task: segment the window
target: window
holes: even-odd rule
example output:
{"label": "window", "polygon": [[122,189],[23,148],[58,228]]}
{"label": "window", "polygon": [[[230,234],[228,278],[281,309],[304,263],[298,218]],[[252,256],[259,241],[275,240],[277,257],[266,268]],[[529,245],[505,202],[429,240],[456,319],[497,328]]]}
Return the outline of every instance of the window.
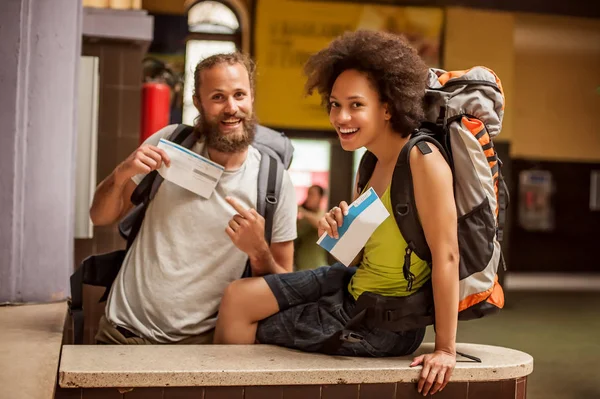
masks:
{"label": "window", "polygon": [[192,125],[198,113],[193,103],[194,83],[194,71],[197,64],[204,59],[214,54],[235,52],[239,47],[241,42],[240,23],[234,11],[226,5],[217,1],[200,1],[192,5],[188,11],[188,38],[186,46],[185,74],[182,123]]}
{"label": "window", "polygon": [[235,34],[239,31],[240,25],[235,13],[228,6],[216,1],[203,1],[192,6],[188,12],[188,29],[190,32],[201,33],[229,34]]}

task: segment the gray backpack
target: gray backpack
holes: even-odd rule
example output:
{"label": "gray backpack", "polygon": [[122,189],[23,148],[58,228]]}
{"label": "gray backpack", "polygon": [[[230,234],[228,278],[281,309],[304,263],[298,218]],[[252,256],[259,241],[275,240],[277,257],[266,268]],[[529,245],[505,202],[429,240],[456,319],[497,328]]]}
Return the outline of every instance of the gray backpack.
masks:
{"label": "gray backpack", "polygon": [[[106,287],[105,291],[99,302],[107,299],[114,281],[121,267],[126,254],[133,243],[142,225],[148,205],[155,195],[164,179],[159,175],[157,171],[153,171],[144,177],[132,194],[131,200],[135,207],[119,222],[119,231],[121,235],[127,242],[126,249],[98,255],[93,255],[86,258],[70,278],[71,292],[71,298],[69,302],[69,311],[73,318],[74,332],[74,344],[81,344],[83,340],[84,325],[83,298],[83,284]],[[272,235],[273,219],[281,189],[284,170],[289,168],[293,155],[293,147],[290,140],[284,134],[259,125],[256,131],[255,139],[252,145],[260,151],[261,157],[258,178],[257,212],[265,218],[265,240],[270,244]],[[192,126],[182,125],[177,126],[174,132],[167,139],[186,148],[192,148],[196,141]],[[251,268],[248,260],[242,277],[251,277]]]}

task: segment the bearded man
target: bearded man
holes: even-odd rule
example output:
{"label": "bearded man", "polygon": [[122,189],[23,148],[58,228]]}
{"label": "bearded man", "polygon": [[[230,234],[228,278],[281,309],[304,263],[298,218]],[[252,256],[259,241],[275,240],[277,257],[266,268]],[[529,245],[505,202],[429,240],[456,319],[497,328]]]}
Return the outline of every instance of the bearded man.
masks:
{"label": "bearded man", "polygon": [[[193,130],[197,140],[191,150],[225,169],[208,199],[168,181],[163,182],[148,207],[140,230],[129,250],[108,297],[105,316],[101,318],[96,342],[107,344],[154,344],[177,343],[190,344],[211,343],[219,305],[225,289],[231,282],[241,277],[249,259],[253,275],[291,272],[293,268],[293,241],[296,237],[296,219],[297,207],[294,188],[286,170],[274,217],[271,244],[267,244],[264,237],[264,219],[255,211],[257,200],[257,182],[261,153],[252,146],[256,125],[253,109],[254,89],[254,65],[248,57],[240,53],[213,55],[198,64],[194,74],[194,104],[200,113]],[[91,219],[95,225],[109,225],[118,221],[132,209],[131,195],[144,176],[164,164],[168,167],[171,161],[167,153],[157,146],[161,138],[167,139],[177,129],[175,124],[162,129],[151,136],[125,160],[97,187],[90,212]]]}

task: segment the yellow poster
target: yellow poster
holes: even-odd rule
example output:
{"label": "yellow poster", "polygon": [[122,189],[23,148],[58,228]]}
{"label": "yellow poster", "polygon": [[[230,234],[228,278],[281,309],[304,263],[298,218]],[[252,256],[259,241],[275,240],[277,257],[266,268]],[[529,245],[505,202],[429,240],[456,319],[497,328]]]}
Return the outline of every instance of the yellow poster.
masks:
{"label": "yellow poster", "polygon": [[365,5],[353,3],[295,0],[256,0],[255,47],[255,58],[257,62],[256,107],[258,117],[261,124],[275,127],[314,130],[330,129],[328,118],[317,93],[307,98],[304,94],[304,84],[303,65],[310,55],[326,47],[331,40],[347,31],[362,29],[386,31],[405,34],[430,66],[438,66],[440,41],[443,24],[443,10],[437,8]]}

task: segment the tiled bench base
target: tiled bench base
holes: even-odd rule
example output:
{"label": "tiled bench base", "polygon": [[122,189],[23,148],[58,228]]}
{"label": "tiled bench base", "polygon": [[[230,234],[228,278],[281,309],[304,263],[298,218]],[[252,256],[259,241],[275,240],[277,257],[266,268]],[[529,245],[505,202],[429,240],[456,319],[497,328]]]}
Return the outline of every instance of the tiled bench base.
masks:
{"label": "tiled bench base", "polygon": [[[55,399],[98,399],[102,398],[111,399],[415,399],[424,397],[417,392],[415,383],[389,383],[383,384],[320,385],[292,386],[213,387],[136,388],[122,394],[117,388],[80,388],[72,389],[58,388]],[[444,399],[526,399],[526,376],[517,379],[487,382],[458,382],[448,384],[442,392],[435,394],[433,398]]]}

